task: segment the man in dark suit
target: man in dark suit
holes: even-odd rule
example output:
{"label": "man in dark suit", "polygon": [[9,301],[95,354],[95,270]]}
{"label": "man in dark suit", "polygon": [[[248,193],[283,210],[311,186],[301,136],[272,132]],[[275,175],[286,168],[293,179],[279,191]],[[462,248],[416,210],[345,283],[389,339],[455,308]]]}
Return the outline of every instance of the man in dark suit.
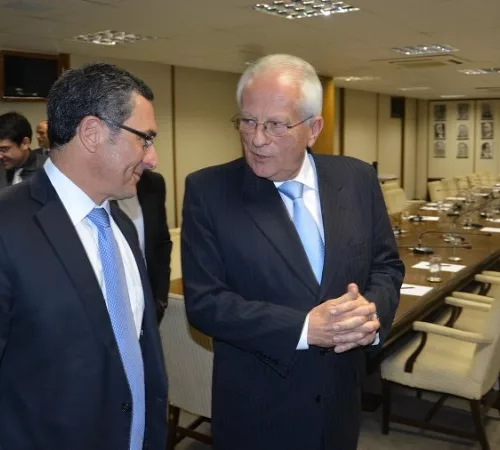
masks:
{"label": "man in dark suit", "polygon": [[50,160],[30,180],[0,192],[0,358],[0,450],[101,450],[120,449],[135,450],[164,448],[166,441],[166,410],[167,386],[153,298],[134,226],[122,211],[108,201],[136,195],[136,184],[144,170],[154,168],[157,158],[153,143],[156,131],[152,92],[143,82],[127,72],[109,64],[93,64],[65,72],[52,88],[48,100],[49,135],[52,148]]}
{"label": "man in dark suit", "polygon": [[27,119],[22,115],[16,112],[8,112],[0,116],[0,188],[16,184],[29,178],[41,168],[46,160],[46,156],[31,150],[32,129]]}
{"label": "man in dark suit", "polygon": [[50,146],[48,138],[48,120],[41,120],[37,125],[35,131],[38,144],[38,148],[33,151],[41,154],[47,156],[50,150]]}
{"label": "man in dark suit", "polygon": [[137,184],[137,195],[131,198],[119,200],[118,203],[121,209],[125,212],[135,225],[138,234],[140,246],[146,261],[149,278],[155,300],[158,325],[161,321],[168,303],[168,295],[170,283],[170,264],[172,244],[168,227],[165,203],[166,199],[166,186],[163,176],[150,170],[145,170]]}
{"label": "man in dark suit", "polygon": [[404,269],[399,257],[376,174],[369,165],[352,158],[311,154],[305,150],[313,145],[322,128],[322,87],[314,69],[303,60],[287,55],[271,55],[260,60],[243,74],[238,85],[237,96],[240,113],[234,120],[241,137],[245,158],[190,174],[186,180],[182,233],[182,265],[187,314],[192,325],[214,338],[214,353],[212,431],[215,450],[355,450],[357,443],[361,417],[361,384],[364,368],[364,349],[378,348],[390,328],[397,305]]}

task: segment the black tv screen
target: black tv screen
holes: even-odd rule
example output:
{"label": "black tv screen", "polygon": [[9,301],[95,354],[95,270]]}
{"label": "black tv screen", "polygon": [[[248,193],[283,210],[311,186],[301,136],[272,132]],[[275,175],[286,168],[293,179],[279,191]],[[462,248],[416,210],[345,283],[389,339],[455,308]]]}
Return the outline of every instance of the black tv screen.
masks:
{"label": "black tv screen", "polygon": [[3,98],[19,99],[26,98],[24,99],[46,98],[53,84],[59,76],[59,68],[57,56],[53,59],[43,58],[38,58],[15,55],[3,54]]}

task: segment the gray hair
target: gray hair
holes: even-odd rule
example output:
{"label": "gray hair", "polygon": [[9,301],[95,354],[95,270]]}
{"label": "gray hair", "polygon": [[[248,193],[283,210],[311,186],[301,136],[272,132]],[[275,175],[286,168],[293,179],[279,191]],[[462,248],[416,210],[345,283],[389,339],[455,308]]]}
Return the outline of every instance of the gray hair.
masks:
{"label": "gray hair", "polygon": [[300,58],[291,55],[283,54],[275,54],[265,56],[259,59],[244,72],[239,80],[236,93],[236,98],[238,106],[241,110],[242,104],[242,94],[244,89],[253,78],[268,72],[279,70],[285,73],[291,74],[296,81],[300,84],[301,94],[301,99],[298,107],[303,119],[307,117],[321,115],[322,109],[323,92],[321,83],[315,70],[311,64]]}

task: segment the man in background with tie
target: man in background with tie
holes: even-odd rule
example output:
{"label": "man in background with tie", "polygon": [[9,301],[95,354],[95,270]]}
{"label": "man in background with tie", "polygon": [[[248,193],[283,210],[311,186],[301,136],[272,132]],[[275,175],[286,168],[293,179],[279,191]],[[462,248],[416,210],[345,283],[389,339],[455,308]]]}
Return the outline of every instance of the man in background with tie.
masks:
{"label": "man in background with tie", "polygon": [[16,112],[9,112],[4,114],[0,115],[0,171],[4,171],[4,176],[0,176],[0,188],[7,186],[14,185],[29,178],[41,168],[46,159],[46,156],[37,152],[31,151],[32,129],[30,124],[24,116]]}
{"label": "man in background with tie", "polygon": [[122,211],[108,201],[131,197],[137,194],[136,185],[144,170],[155,168],[157,157],[153,143],[157,129],[153,105],[153,93],[145,83],[124,70],[108,64],[91,64],[64,73],[51,89],[47,103],[51,154],[44,167],[27,182],[15,186],[0,195],[0,445],[0,449],[19,450],[122,450],[162,449],[166,442],[166,410],[167,386],[153,298],[134,226]]}
{"label": "man in background with tie", "polygon": [[214,338],[212,433],[216,450],[356,450],[361,418],[361,383],[364,372],[364,350],[380,346],[389,331],[398,302],[404,269],[399,257],[376,174],[369,165],[352,158],[312,154],[308,149],[313,146],[323,126],[321,83],[311,65],[301,59],[287,55],[271,55],[261,59],[241,76],[237,90],[239,113],[233,120],[240,135],[245,157],[226,164],[201,170],[187,177],[182,224],[182,266],[187,315],[192,325]]}

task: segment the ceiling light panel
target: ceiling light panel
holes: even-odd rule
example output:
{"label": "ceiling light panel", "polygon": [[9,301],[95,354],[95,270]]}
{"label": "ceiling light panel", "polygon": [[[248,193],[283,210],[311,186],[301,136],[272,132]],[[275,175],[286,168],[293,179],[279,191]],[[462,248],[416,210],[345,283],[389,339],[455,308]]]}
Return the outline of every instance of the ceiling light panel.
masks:
{"label": "ceiling light panel", "polygon": [[430,90],[430,87],[424,87],[417,86],[413,87],[405,87],[399,88],[399,90],[407,92],[414,91],[423,91]]}
{"label": "ceiling light panel", "polygon": [[467,96],[463,94],[447,94],[445,95],[440,95],[440,98],[447,99],[465,98]]}
{"label": "ceiling light panel", "polygon": [[422,45],[402,47],[395,47],[390,49],[394,51],[403,54],[407,56],[417,56],[439,54],[446,54],[458,51],[458,49],[447,45],[432,44],[430,45]]}
{"label": "ceiling light panel", "polygon": [[121,31],[106,30],[99,32],[79,35],[74,37],[73,40],[81,42],[107,46],[113,46],[119,44],[126,44],[155,39],[155,37],[138,35]]}
{"label": "ceiling light panel", "polygon": [[379,80],[380,78],[381,77],[367,76],[341,76],[333,78],[336,81],[344,81],[348,82],[359,81],[370,81]]}
{"label": "ceiling light panel", "polygon": [[500,75],[500,68],[496,67],[498,68],[492,68],[472,69],[467,69],[457,70],[460,72],[467,75],[486,75],[491,74],[496,75]]}
{"label": "ceiling light panel", "polygon": [[254,5],[252,8],[257,11],[289,19],[300,19],[321,16],[329,16],[333,14],[337,14],[358,11],[360,9],[341,1],[323,0],[290,0],[288,1],[275,1],[271,3],[262,3]]}

